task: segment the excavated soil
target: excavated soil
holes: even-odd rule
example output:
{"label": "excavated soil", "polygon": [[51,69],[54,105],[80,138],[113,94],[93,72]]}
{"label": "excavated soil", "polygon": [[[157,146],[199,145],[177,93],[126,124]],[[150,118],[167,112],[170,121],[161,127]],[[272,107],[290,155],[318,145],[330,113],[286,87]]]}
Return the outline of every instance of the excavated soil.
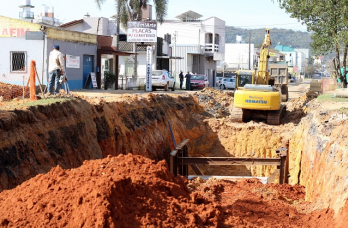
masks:
{"label": "excavated soil", "polygon": [[[261,121],[253,121],[238,124],[230,122],[230,112],[233,108],[233,93],[209,89],[190,94],[136,94],[102,98],[89,98],[78,96],[48,105],[42,105],[12,109],[8,106],[0,111],[0,197],[0,227],[326,227],[348,227],[348,205],[347,168],[347,117],[334,110],[325,110],[314,99],[317,94],[310,92],[304,93],[299,97],[287,102],[287,113],[283,124],[279,126],[270,126]],[[278,185],[277,180],[273,183],[264,185],[256,179],[242,179],[233,182],[213,179],[205,181],[199,178],[189,181],[182,177],[174,177],[168,170],[169,153],[174,147],[169,128],[169,122],[177,143],[189,138],[189,152],[190,156],[277,157],[275,150],[281,147],[288,147],[288,184]],[[205,175],[259,176],[268,177],[277,168],[270,166],[199,166]]]}
{"label": "excavated soil", "polygon": [[[307,215],[301,211],[304,198],[304,188],[300,186],[278,185],[271,184],[263,185],[255,179],[244,180],[237,182],[231,182],[211,180],[204,183],[198,179],[190,183],[182,177],[174,177],[168,170],[167,164],[163,161],[157,163],[152,160],[129,154],[115,157],[108,157],[104,159],[87,161],[79,168],[65,170],[58,166],[46,174],[40,174],[10,191],[4,191],[0,196],[0,225],[6,227],[172,227],[303,227],[324,227],[324,225],[334,225],[327,220],[332,218],[332,212],[321,212],[325,219],[315,213]],[[319,220],[323,226],[318,226]],[[312,215],[318,216],[312,219]]]}

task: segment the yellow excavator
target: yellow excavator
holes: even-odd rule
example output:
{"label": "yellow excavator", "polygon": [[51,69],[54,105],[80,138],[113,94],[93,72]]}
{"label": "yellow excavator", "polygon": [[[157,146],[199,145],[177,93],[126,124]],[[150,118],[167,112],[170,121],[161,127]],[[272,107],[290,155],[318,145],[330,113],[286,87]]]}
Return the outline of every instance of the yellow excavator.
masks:
{"label": "yellow excavator", "polygon": [[270,29],[265,29],[265,38],[260,50],[260,57],[258,66],[258,70],[240,70],[236,72],[236,90],[234,96],[234,107],[231,116],[233,122],[244,122],[253,119],[266,119],[268,124],[275,125],[279,125],[286,110],[286,106],[281,104],[282,98],[281,90],[277,87],[269,85],[269,73],[268,69],[269,49],[271,44],[270,35]]}

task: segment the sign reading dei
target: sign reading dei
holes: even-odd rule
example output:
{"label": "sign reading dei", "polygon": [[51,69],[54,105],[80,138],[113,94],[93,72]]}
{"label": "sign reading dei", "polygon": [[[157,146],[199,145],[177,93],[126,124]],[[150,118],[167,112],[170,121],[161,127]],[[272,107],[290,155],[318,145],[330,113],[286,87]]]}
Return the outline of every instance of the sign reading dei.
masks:
{"label": "sign reading dei", "polygon": [[137,21],[130,21],[132,22],[128,22],[127,35],[127,42],[157,42],[157,22]]}

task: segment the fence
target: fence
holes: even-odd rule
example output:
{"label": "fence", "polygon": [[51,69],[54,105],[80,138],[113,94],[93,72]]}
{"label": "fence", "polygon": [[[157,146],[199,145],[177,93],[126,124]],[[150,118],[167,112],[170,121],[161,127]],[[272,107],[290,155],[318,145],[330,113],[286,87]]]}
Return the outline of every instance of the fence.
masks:
{"label": "fence", "polygon": [[145,77],[143,76],[138,76],[133,82],[133,78],[130,76],[128,76],[120,75],[118,81],[118,89],[127,89],[140,88],[144,86],[145,84]]}
{"label": "fence", "polygon": [[317,92],[321,94],[326,92],[329,91],[333,91],[338,88],[338,84],[336,80],[333,78],[324,78],[324,77],[320,79],[315,79],[311,80],[310,85],[310,89],[315,92]]}

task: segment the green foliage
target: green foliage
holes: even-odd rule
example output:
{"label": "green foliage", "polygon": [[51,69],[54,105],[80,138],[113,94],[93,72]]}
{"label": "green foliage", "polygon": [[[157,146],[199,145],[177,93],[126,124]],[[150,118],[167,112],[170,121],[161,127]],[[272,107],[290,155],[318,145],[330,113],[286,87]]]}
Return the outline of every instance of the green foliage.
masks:
{"label": "green foliage", "polygon": [[333,96],[333,94],[321,94],[323,95],[319,95],[317,98],[317,101],[320,102],[330,101],[341,102],[348,102],[348,98],[342,98]]}
{"label": "green foliage", "polygon": [[[275,48],[278,43],[283,45],[290,46],[294,48],[310,48],[310,44],[314,41],[311,38],[311,34],[307,32],[303,32],[290,30],[286,29],[278,29],[274,28],[270,30],[270,35],[272,43],[271,48]],[[244,42],[249,42],[249,36],[251,31],[251,43],[255,44],[256,48],[260,47],[264,39],[265,33],[265,29],[254,29],[250,30],[238,28],[230,26],[226,26],[226,43],[236,43],[236,35],[242,35]]]}
{"label": "green foliage", "polygon": [[105,89],[108,89],[114,82],[115,84],[116,76],[116,75],[111,72],[107,71],[105,71],[104,74],[104,85]]}
{"label": "green foliage", "polygon": [[[347,6],[348,0],[313,0],[309,1],[297,0],[276,0],[279,2],[279,6],[284,9],[293,17],[304,22],[307,26],[308,30],[313,32],[313,42],[311,46],[315,54],[323,54],[335,52],[337,61],[336,70],[337,74],[344,82],[344,87],[347,87],[345,78],[346,60],[348,45],[348,32],[347,28],[348,22],[348,8]],[[344,70],[343,75],[340,71],[341,65]],[[343,59],[340,55],[343,49]]]}
{"label": "green foliage", "polygon": [[[149,0],[115,0],[116,4],[116,10],[119,6],[120,12],[120,21],[123,27],[127,29],[127,22],[130,21],[140,21],[142,18],[142,9],[146,9],[148,4]],[[156,20],[162,23],[167,14],[167,10],[168,0],[153,0],[154,7],[156,12]],[[106,0],[95,0],[96,3],[99,8]]]}

